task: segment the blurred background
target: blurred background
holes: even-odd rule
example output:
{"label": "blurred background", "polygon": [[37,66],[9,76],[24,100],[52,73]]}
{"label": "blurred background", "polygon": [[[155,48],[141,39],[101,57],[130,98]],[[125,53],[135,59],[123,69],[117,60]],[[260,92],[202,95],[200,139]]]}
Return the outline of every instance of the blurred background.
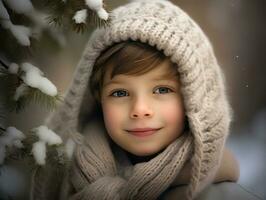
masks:
{"label": "blurred background", "polygon": [[[179,6],[191,16],[202,28],[212,43],[215,51],[216,56],[225,74],[227,91],[234,113],[230,134],[227,145],[234,153],[238,160],[240,165],[241,174],[239,183],[262,199],[266,199],[265,187],[266,183],[266,89],[266,27],[265,23],[266,15],[266,1],[260,0],[203,0],[199,1],[195,0],[172,0],[175,4]],[[25,61],[30,62],[40,68],[46,75],[57,87],[62,95],[70,83],[73,73],[87,41],[93,28],[89,29],[82,34],[76,33],[70,29],[52,27],[43,27],[41,33],[36,37],[32,43],[32,47],[22,47],[17,44],[15,40],[11,38],[10,34],[0,26],[0,57],[7,61],[15,61],[19,63]],[[21,173],[27,171],[27,167],[19,163],[9,163],[1,167],[0,182],[0,193],[6,193],[14,199],[28,199],[27,193],[28,189],[29,177],[27,173]],[[10,113],[5,122],[8,125],[14,125],[19,129],[26,133],[33,127],[40,126],[49,112],[37,105],[30,105],[23,111],[18,114],[14,113]],[[117,1],[106,1],[107,9],[111,10],[127,1]],[[37,0],[32,2],[37,9],[42,9],[42,4]],[[16,19],[18,23],[24,18],[20,16]]]}

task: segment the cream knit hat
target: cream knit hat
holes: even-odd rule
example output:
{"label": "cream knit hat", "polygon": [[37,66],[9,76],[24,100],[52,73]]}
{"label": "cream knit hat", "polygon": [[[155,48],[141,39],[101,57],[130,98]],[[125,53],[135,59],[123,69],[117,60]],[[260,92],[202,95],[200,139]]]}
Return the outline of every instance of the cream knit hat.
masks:
{"label": "cream knit hat", "polygon": [[71,134],[78,132],[78,119],[80,111],[80,107],[85,97],[88,112],[93,109],[92,99],[88,91],[88,83],[89,77],[96,59],[101,53],[105,49],[115,43],[128,40],[137,40],[155,47],[171,59],[172,62],[177,64],[182,90],[185,105],[185,109],[191,131],[194,139],[192,165],[193,163],[189,193],[194,194],[201,190],[214,175],[220,163],[223,148],[229,129],[229,124],[231,119],[230,112],[230,107],[226,97],[222,73],[214,55],[211,44],[197,24],[183,11],[168,1],[158,0],[148,1],[142,0],[138,0],[117,8],[111,14],[111,21],[109,26],[95,30],[90,39],[84,52],[83,57],[78,66],[73,80],[65,98],[63,105],[47,120],[47,125],[56,132],[66,138]]}

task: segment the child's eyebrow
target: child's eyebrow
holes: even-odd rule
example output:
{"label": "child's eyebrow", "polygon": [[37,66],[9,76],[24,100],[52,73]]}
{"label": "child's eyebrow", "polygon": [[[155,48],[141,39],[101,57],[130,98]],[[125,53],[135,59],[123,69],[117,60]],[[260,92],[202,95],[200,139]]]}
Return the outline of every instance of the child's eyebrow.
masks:
{"label": "child's eyebrow", "polygon": [[[167,73],[163,74],[159,76],[152,78],[151,81],[177,81],[178,79],[178,78],[177,74],[171,73]],[[121,80],[114,80],[112,79],[107,82],[103,84],[103,88],[104,88],[112,84],[122,84],[125,82]]]}
{"label": "child's eyebrow", "polygon": [[176,81],[177,79],[177,77],[155,77],[157,78],[153,78],[152,81]]}
{"label": "child's eyebrow", "polygon": [[123,83],[123,81],[111,80],[110,79],[107,83],[103,84],[103,88],[104,88],[112,84],[119,84]]}
{"label": "child's eyebrow", "polygon": [[179,79],[178,78],[177,74],[171,73],[165,73],[167,74],[163,74],[159,76],[152,79],[152,80],[156,81],[165,80],[171,80],[175,81]]}

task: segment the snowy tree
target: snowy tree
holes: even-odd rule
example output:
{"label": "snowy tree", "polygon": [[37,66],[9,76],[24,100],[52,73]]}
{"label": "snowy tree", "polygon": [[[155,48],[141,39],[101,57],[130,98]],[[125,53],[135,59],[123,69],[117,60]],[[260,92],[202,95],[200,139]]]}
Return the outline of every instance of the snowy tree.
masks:
{"label": "snowy tree", "polygon": [[7,124],[7,116],[9,112],[19,112],[32,102],[51,110],[55,108],[62,98],[56,86],[47,78],[42,70],[33,62],[36,47],[39,41],[43,36],[54,41],[59,48],[63,48],[66,44],[66,31],[72,30],[78,33],[83,33],[98,26],[104,26],[108,24],[109,20],[109,15],[102,0],[50,0],[42,1],[20,0],[0,0],[0,41],[1,45],[0,54],[0,154],[0,177],[2,166],[12,160],[32,160],[28,163],[33,163],[34,167],[38,165],[45,165],[47,158],[51,159],[54,164],[67,162],[72,156],[75,146],[75,142],[70,138],[64,143],[58,135],[47,127],[42,125],[31,129],[23,133],[15,127],[15,124]]}

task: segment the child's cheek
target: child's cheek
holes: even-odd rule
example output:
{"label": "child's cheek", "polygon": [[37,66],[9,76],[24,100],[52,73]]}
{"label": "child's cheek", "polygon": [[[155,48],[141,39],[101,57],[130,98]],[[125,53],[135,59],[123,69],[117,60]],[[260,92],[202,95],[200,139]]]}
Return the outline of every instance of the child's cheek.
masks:
{"label": "child's cheek", "polygon": [[103,105],[103,112],[105,124],[106,127],[108,132],[111,130],[116,130],[114,129],[118,128],[121,117],[121,113],[123,113],[117,107],[109,105]]}
{"label": "child's cheek", "polygon": [[173,102],[171,103],[165,104],[161,110],[161,116],[163,117],[162,121],[163,120],[169,125],[177,125],[178,122],[179,127],[184,121],[184,112],[182,104],[179,102]]}

